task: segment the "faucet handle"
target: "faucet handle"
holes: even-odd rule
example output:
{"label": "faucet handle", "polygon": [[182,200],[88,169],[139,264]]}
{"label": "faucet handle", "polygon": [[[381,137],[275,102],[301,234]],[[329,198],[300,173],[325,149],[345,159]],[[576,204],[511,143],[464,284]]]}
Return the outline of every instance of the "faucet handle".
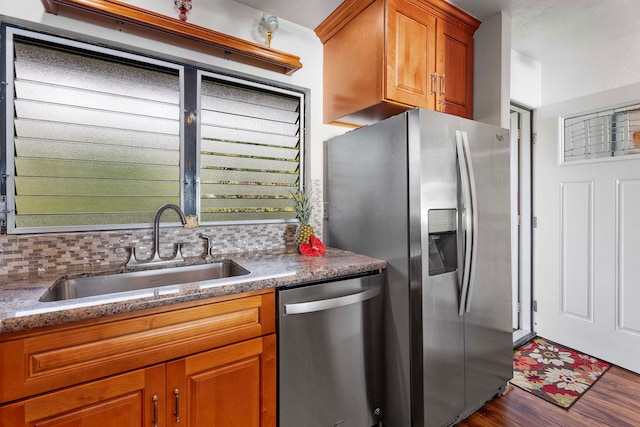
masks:
{"label": "faucet handle", "polygon": [[201,233],[200,232],[199,237],[206,240],[207,246],[206,252],[204,258],[206,259],[212,256],[213,247],[212,236],[208,235]]}

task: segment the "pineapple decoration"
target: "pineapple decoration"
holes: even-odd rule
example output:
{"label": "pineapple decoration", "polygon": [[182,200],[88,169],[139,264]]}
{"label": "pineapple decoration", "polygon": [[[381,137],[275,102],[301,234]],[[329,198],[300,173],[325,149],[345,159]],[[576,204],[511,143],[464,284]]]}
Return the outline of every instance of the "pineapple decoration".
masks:
{"label": "pineapple decoration", "polygon": [[299,190],[292,194],[294,201],[294,208],[296,212],[296,217],[299,221],[299,225],[296,230],[295,237],[296,244],[298,247],[303,243],[309,241],[310,236],[314,234],[314,231],[312,227],[309,223],[312,211],[311,198],[311,192],[305,193]]}
{"label": "pineapple decoration", "polygon": [[326,253],[326,249],[323,243],[315,236],[313,228],[309,223],[312,211],[311,196],[311,191],[306,193],[299,190],[292,194],[294,201],[294,208],[296,212],[296,217],[299,221],[299,225],[296,230],[295,235],[296,246],[301,254],[309,256],[321,256]]}

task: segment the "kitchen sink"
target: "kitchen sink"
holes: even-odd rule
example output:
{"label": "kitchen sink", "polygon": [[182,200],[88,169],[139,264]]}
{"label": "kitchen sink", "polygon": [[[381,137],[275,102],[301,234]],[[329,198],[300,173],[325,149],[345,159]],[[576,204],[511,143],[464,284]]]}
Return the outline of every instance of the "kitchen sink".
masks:
{"label": "kitchen sink", "polygon": [[59,278],[38,301],[44,302],[50,302],[137,290],[155,288],[164,286],[207,281],[245,275],[250,273],[245,268],[229,259],[224,259],[210,263],[146,270],[107,274],[81,276],[73,278]]}

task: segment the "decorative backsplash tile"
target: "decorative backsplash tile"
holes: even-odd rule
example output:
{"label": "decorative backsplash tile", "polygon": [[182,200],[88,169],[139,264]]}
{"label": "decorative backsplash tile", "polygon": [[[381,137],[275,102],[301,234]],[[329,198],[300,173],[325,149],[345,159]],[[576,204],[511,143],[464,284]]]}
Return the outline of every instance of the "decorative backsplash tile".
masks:
{"label": "decorative backsplash tile", "polygon": [[312,180],[312,213],[310,223],[316,235],[322,240],[323,220],[323,191],[322,184],[320,180]]}
{"label": "decorative backsplash tile", "polygon": [[[0,235],[0,276],[44,273],[57,270],[62,271],[71,269],[96,269],[102,267],[117,267],[123,265],[127,258],[126,247],[135,247],[138,257],[149,257],[153,231],[149,229],[86,232],[82,233],[59,233],[31,235]],[[173,244],[183,243],[182,253],[186,257],[205,255],[206,243],[199,234],[211,235],[214,253],[233,253],[266,250],[281,250],[294,245],[294,236],[297,223],[293,223],[282,223],[200,226],[196,228],[168,227],[161,227],[160,242],[160,255],[170,255],[173,250]],[[319,180],[313,180],[313,210],[311,223],[318,237],[322,238],[322,187]]]}

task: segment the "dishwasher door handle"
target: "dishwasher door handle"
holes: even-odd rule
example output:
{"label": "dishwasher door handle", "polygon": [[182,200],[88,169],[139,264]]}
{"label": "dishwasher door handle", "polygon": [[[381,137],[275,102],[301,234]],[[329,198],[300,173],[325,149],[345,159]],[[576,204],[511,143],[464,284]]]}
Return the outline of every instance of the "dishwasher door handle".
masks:
{"label": "dishwasher door handle", "polygon": [[301,314],[322,311],[354,304],[366,301],[379,295],[381,291],[380,287],[376,287],[359,293],[333,298],[300,303],[284,304],[283,309],[284,315]]}

